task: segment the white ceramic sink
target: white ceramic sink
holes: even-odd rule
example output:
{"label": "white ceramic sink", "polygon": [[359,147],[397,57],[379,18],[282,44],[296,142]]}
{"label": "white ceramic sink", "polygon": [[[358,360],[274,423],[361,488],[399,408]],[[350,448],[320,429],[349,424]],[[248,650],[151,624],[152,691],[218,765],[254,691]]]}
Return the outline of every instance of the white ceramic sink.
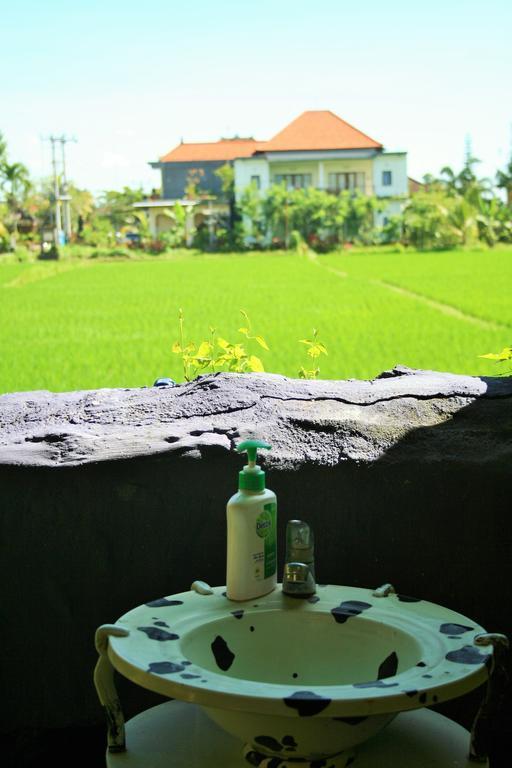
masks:
{"label": "white ceramic sink", "polygon": [[245,742],[245,758],[249,764],[277,768],[323,765],[336,768],[350,764],[354,747],[380,730],[400,712],[434,704],[462,695],[486,681],[492,649],[475,647],[473,640],[485,630],[464,616],[435,604],[394,594],[378,598],[368,589],[328,585],[318,587],[316,596],[308,599],[287,598],[278,588],[267,596],[242,603],[228,601],[223,587],[213,588],[213,594],[203,595],[190,591],[153,601],[124,614],[115,625],[129,631],[127,637],[110,637],[108,653],[112,666],[139,685],[168,696],[201,705],[216,723]]}

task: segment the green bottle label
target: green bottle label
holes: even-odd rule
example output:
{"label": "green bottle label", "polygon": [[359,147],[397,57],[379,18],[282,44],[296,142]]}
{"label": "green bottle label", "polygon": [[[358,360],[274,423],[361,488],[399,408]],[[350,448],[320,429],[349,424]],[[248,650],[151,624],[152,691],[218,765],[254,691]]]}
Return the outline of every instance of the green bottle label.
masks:
{"label": "green bottle label", "polygon": [[276,503],[272,502],[264,505],[263,511],[258,517],[256,521],[256,532],[258,536],[264,540],[264,574],[263,578],[267,578],[271,576],[276,572],[277,568],[276,533]]}

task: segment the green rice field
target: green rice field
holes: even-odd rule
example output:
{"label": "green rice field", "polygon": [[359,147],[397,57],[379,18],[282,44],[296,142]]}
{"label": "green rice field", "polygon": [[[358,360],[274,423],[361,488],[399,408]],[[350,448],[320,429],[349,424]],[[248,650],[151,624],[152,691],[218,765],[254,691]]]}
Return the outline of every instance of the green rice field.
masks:
{"label": "green rice field", "polygon": [[150,385],[161,375],[183,380],[180,359],[170,350],[178,335],[178,310],[183,307],[186,339],[198,342],[209,337],[209,326],[229,341],[244,341],[237,329],[243,324],[239,309],[249,313],[254,331],[266,339],[270,352],[249,341],[250,352],[260,355],[266,370],[295,377],[301,365],[308,365],[305,346],[298,343],[316,328],[329,353],[320,359],[321,378],[370,378],[395,364],[478,375],[496,375],[504,369],[477,356],[512,344],[512,247],[493,250],[425,253],[378,251],[346,251],[316,256],[292,253],[262,253],[211,255],[190,253],[152,259],[119,261],[74,260],[36,263],[0,263],[0,392],[40,389],[63,390]]}

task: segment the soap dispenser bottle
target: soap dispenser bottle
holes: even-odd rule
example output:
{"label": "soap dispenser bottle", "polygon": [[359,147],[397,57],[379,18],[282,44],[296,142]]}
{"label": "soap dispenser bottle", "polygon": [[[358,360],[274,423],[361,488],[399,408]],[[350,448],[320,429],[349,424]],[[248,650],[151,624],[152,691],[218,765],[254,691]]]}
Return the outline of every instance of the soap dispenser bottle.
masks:
{"label": "soap dispenser bottle", "polygon": [[244,601],[265,595],[275,588],[277,581],[276,519],[277,513],[277,499],[273,492],[265,487],[265,472],[256,464],[257,448],[271,449],[270,445],[258,440],[246,440],[237,446],[238,452],[247,452],[248,462],[239,473],[239,491],[229,499],[227,506],[227,566],[226,589],[227,598],[236,601]]}

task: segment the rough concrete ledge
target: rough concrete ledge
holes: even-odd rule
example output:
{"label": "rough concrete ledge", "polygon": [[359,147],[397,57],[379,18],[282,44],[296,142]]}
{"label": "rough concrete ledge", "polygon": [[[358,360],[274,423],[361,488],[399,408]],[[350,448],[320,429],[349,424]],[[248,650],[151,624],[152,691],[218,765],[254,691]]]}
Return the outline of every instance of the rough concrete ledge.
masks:
{"label": "rough concrete ledge", "polygon": [[[512,377],[487,379],[397,367],[370,381],[305,381],[272,374],[211,374],[174,388],[108,389],[65,393],[35,392],[7,394],[0,397],[0,463],[30,466],[70,466],[170,453],[201,456],[210,449],[232,450],[236,439],[260,434],[274,446],[266,466],[297,469],[308,462],[331,467],[342,461],[371,462],[388,455],[390,461],[402,460],[401,441],[417,432],[418,441],[408,439],[403,450],[420,452],[422,461],[444,460],[455,451],[460,460],[481,462],[511,457],[509,408],[501,400],[512,397]],[[451,427],[439,432],[437,440],[425,442],[422,430],[445,424]],[[479,400],[480,408],[471,408]]]}

